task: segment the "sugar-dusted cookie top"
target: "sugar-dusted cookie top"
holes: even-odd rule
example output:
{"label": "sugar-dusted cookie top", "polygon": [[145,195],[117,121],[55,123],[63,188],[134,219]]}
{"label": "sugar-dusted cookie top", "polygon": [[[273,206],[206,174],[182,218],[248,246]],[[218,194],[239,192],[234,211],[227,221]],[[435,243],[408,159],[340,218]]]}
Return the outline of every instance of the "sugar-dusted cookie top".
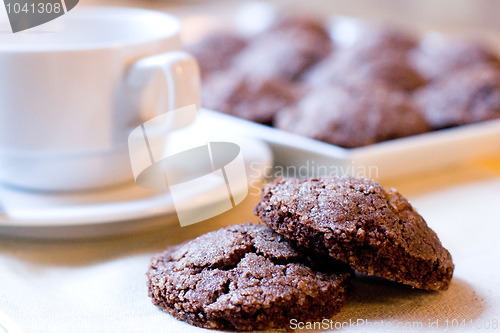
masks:
{"label": "sugar-dusted cookie top", "polygon": [[453,274],[454,267],[450,253],[444,248],[435,232],[428,227],[424,219],[416,212],[408,201],[395,190],[385,188],[371,179],[348,177],[302,179],[288,178],[280,178],[269,184],[264,188],[261,201],[255,208],[255,212],[262,221],[278,232],[301,246],[323,253],[348,264],[354,269],[365,274],[374,275],[422,289],[433,290],[443,290],[447,289]]}
{"label": "sugar-dusted cookie top", "polygon": [[154,258],[147,274],[149,279],[149,294],[155,304],[177,318],[203,328],[220,329],[253,330],[288,326],[291,319],[304,320],[320,320],[330,317],[339,311],[345,300],[346,290],[350,275],[349,268],[329,257],[297,250],[290,242],[267,226],[254,224],[242,224],[228,227],[208,233],[188,242],[169,249]]}

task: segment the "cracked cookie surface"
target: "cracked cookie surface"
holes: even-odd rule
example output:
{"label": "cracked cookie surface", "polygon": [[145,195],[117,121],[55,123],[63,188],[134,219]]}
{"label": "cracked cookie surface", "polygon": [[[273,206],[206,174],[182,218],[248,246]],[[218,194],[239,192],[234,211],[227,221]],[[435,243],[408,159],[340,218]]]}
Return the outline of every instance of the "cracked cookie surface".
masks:
{"label": "cracked cookie surface", "polygon": [[350,267],[364,274],[374,275],[422,289],[433,290],[446,290],[453,275],[454,266],[450,254],[442,245],[435,232],[428,227],[424,219],[416,212],[408,201],[395,190],[385,188],[371,179],[350,177],[326,177],[305,179],[281,178],[269,184],[264,188],[261,200],[255,209],[255,213],[264,223],[299,245],[325,254],[350,265]]}
{"label": "cracked cookie surface", "polygon": [[169,249],[153,258],[147,274],[149,281],[149,296],[153,299],[153,303],[177,318],[201,327],[215,329],[254,330],[289,326],[290,319],[305,320],[320,320],[330,317],[339,311],[345,300],[350,274],[349,268],[326,256],[299,251],[286,239],[267,226],[254,224],[241,224],[223,228],[203,235],[193,240]]}

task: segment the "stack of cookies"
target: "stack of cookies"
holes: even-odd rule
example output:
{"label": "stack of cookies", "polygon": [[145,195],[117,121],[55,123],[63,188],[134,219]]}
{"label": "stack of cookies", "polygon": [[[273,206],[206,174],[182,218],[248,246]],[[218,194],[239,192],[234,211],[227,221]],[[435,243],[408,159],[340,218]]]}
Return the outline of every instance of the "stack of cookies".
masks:
{"label": "stack of cookies", "polygon": [[436,235],[406,199],[393,189],[384,188],[371,179],[348,177],[302,179],[280,178],[265,187],[260,201],[255,208],[255,213],[264,224],[244,224],[228,226],[167,250],[153,258],[148,272],[149,294],[154,303],[173,316],[197,326],[212,329],[255,330],[290,327],[290,320],[304,321],[330,318],[340,311],[349,293],[349,282],[355,276],[354,271],[383,278],[426,290],[447,290],[454,268],[450,253],[444,248]]}
{"label": "stack of cookies", "polygon": [[309,16],[288,14],[280,17],[266,30],[250,38],[224,33],[215,33],[186,49],[198,59],[202,72],[202,106],[287,131],[347,148],[353,148],[393,139],[471,123],[500,118],[500,61],[495,52],[475,41],[446,38],[435,34],[429,34],[422,37],[400,28],[376,25],[358,24],[356,37],[349,43],[344,42],[342,34],[331,33],[320,20]]}

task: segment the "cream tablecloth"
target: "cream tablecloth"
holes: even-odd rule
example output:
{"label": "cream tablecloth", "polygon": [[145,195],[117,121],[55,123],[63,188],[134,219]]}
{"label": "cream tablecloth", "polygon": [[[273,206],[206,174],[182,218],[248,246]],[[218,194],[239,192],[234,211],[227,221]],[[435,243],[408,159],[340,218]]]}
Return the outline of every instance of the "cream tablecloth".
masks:
{"label": "cream tablecloth", "polygon": [[[176,320],[153,306],[147,295],[146,273],[150,257],[170,244],[175,244],[221,226],[255,219],[251,211],[259,196],[250,196],[237,208],[209,221],[182,228],[176,223],[166,225],[162,228],[135,234],[107,238],[67,241],[46,241],[0,239],[0,309],[25,332],[197,332],[201,330]],[[399,326],[423,326],[425,331],[443,331],[448,326],[466,325],[460,331],[481,329],[494,332],[500,318],[500,270],[498,256],[500,252],[500,158],[476,161],[430,173],[386,181],[384,185],[395,186],[406,195],[440,237],[443,243],[451,251],[456,267],[450,290],[443,292],[425,292],[377,279],[362,277],[356,280],[354,293],[342,311],[326,323],[332,327],[343,325],[361,331],[371,331],[375,328],[402,330]]]}

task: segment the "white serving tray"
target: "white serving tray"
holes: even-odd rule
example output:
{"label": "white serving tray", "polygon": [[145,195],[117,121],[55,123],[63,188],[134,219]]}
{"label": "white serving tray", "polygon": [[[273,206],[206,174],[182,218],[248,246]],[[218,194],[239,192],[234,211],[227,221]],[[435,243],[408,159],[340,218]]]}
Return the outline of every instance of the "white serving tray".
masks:
{"label": "white serving tray", "polygon": [[[284,175],[301,177],[327,175],[352,175],[365,176],[379,180],[407,175],[444,167],[473,159],[500,154],[500,120],[495,120],[436,131],[374,144],[364,147],[347,149],[227,115],[207,110],[200,112],[215,126],[228,126],[240,133],[266,141],[272,148],[276,166],[274,176]],[[199,11],[195,16],[189,10],[179,16],[183,22],[184,41],[193,42],[214,31],[226,30],[234,31],[247,36],[255,34],[269,26],[276,14],[277,8],[269,3],[249,1],[236,6],[232,6],[221,14],[207,8],[197,7]],[[355,41],[370,22],[356,18],[326,14],[326,23],[332,37],[337,44],[348,45]],[[422,35],[440,35],[433,31],[420,31]]]}

